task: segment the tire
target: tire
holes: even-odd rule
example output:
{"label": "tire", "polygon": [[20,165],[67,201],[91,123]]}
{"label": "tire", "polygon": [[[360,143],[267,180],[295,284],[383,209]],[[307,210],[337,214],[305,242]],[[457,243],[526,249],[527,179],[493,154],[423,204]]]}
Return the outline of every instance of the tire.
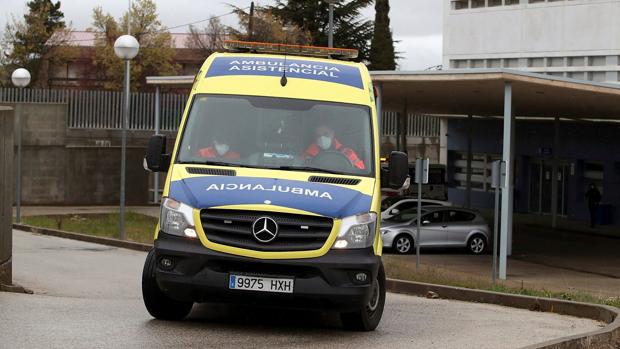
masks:
{"label": "tire", "polygon": [[484,236],[480,234],[476,234],[469,239],[467,243],[467,249],[468,249],[470,253],[477,255],[483,254],[487,249],[487,241],[485,237]]}
{"label": "tire", "polygon": [[361,309],[354,312],[342,313],[340,315],[343,328],[347,330],[354,331],[366,332],[375,330],[381,319],[385,304],[386,291],[385,286],[385,274],[382,262],[379,269],[377,278],[373,282],[373,293],[369,302]]}
{"label": "tire", "polygon": [[156,265],[156,257],[153,249],[147,255],[143,270],[142,279],[142,291],[144,303],[150,315],[157,319],[164,320],[181,320],[189,314],[193,306],[193,302],[176,301],[164,294],[160,289],[156,281],[155,275]]}
{"label": "tire", "polygon": [[414,243],[412,238],[407,234],[400,234],[394,238],[392,246],[393,251],[394,251],[398,254],[407,254],[411,253],[414,249]]}

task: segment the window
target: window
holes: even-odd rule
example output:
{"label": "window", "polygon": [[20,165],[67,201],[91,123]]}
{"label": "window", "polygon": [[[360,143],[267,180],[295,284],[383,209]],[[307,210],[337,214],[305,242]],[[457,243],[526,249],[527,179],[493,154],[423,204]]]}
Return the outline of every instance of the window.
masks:
{"label": "window", "polygon": [[487,67],[490,68],[501,68],[501,59],[487,59]]}
{"label": "window", "polygon": [[540,57],[542,58],[529,58],[528,61],[528,67],[544,67],[544,58]]}
{"label": "window", "polygon": [[468,0],[452,0],[452,9],[456,10],[463,9],[467,9],[469,6]]}
{"label": "window", "polygon": [[[373,157],[372,152],[372,137],[370,111],[368,107],[350,104],[294,99],[250,96],[212,95],[201,94],[194,97],[181,140],[177,162],[182,163],[205,163],[215,161],[224,166],[242,166],[278,169],[294,171],[309,166],[315,168],[317,172],[324,172],[368,176],[372,176]],[[362,162],[354,163],[336,149],[343,149],[348,147]],[[316,151],[321,141],[328,142],[326,148],[333,150],[324,152]]]}
{"label": "window", "polygon": [[581,57],[569,57],[568,60],[568,66],[577,67],[585,66],[585,57],[579,56]]}
{"label": "window", "polygon": [[520,2],[520,0],[505,0],[505,5],[518,5]]}
{"label": "window", "polygon": [[502,5],[502,0],[488,0],[488,5],[489,7],[500,6]]}
{"label": "window", "polygon": [[474,220],[475,216],[474,214],[469,212],[463,211],[454,210],[450,210],[449,212],[448,210],[448,217],[447,221],[452,222],[468,222]]}
{"label": "window", "polygon": [[485,0],[472,0],[471,4],[472,8],[476,8],[485,7]]}
{"label": "window", "polygon": [[[481,191],[492,191],[491,184],[492,180],[491,175],[492,162],[501,159],[501,155],[473,153],[471,167],[472,171],[471,178],[471,184],[472,190]],[[467,153],[463,152],[451,152],[451,159],[452,167],[454,170],[452,180],[454,187],[464,189],[467,187]]]}
{"label": "window", "polygon": [[422,222],[429,222],[426,224],[442,223],[443,221],[443,211],[436,211],[422,216]]}
{"label": "window", "polygon": [[590,56],[589,59],[589,66],[605,66],[606,64],[606,56]]}
{"label": "window", "polygon": [[515,58],[506,58],[508,59],[504,59],[504,67],[507,68],[517,68],[519,65],[519,59]]}
{"label": "window", "polygon": [[468,60],[451,60],[451,67],[456,69],[467,68],[468,66]]}
{"label": "window", "polygon": [[569,72],[568,75],[569,78],[584,80],[585,80],[585,73],[583,72]]}
{"label": "window", "polygon": [[471,60],[471,68],[483,68],[485,67],[484,60],[482,59],[473,59],[475,60]]}
{"label": "window", "polygon": [[590,80],[596,82],[602,82],[606,81],[606,72],[600,72],[596,71],[598,72],[588,72],[588,80]]}
{"label": "window", "polygon": [[564,61],[564,57],[551,57],[547,59],[547,66],[552,67],[564,67],[565,65]]}
{"label": "window", "polygon": [[399,210],[400,211],[404,211],[409,210],[415,208],[417,208],[417,201],[408,201],[403,203],[402,203],[395,208]]}
{"label": "window", "polygon": [[[417,209],[409,209],[411,210],[402,211],[395,215],[390,218],[386,219],[386,221],[395,222],[407,222],[412,220],[416,218],[417,216]],[[425,210],[421,211],[422,215],[424,215],[427,211]]]}

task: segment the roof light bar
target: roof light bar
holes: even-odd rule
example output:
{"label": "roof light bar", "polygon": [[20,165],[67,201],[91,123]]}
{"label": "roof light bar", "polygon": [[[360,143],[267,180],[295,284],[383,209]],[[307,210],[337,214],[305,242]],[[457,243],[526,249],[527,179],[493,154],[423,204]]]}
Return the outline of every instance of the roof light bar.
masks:
{"label": "roof light bar", "polygon": [[240,41],[232,40],[226,40],[224,43],[224,48],[232,52],[249,52],[266,53],[287,54],[291,54],[307,56],[346,59],[353,59],[358,57],[358,50],[354,49],[338,48],[332,48],[313,46],[309,46],[285,44]]}

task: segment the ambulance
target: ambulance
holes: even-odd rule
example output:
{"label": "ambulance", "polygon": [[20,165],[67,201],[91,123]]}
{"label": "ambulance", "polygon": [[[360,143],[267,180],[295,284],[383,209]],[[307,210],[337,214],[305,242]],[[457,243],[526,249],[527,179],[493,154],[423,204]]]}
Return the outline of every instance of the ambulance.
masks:
{"label": "ambulance", "polygon": [[391,153],[389,168],[381,170],[379,154],[379,122],[375,106],[375,96],[369,73],[363,64],[347,61],[357,55],[356,50],[234,41],[226,42],[228,52],[216,53],[208,57],[195,78],[172,151],[167,152],[165,135],[155,135],[149,140],[144,167],[153,172],[167,172],[159,219],[154,238],[154,248],[149,252],[143,269],[142,284],[143,299],[148,312],[157,319],[181,320],[189,314],[194,303],[226,303],[253,306],[318,310],[339,313],[344,328],[359,331],[373,331],[381,320],[385,300],[385,272],[381,261],[382,245],[379,227],[381,176],[394,188],[401,187],[407,176],[407,155],[397,152]]}

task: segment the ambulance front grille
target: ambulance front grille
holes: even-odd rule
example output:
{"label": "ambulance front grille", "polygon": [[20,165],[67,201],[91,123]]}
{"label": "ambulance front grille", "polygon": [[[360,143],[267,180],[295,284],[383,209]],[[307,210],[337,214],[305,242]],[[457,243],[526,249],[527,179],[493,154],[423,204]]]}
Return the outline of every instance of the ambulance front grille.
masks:
{"label": "ambulance front grille", "polygon": [[[201,213],[201,224],[208,240],[212,242],[224,245],[259,251],[271,251],[275,252],[292,251],[304,251],[320,249],[324,245],[332,230],[333,222],[331,218],[303,215],[259,211],[212,209],[203,209]],[[274,220],[278,225],[278,234],[273,241],[266,243],[259,242],[252,233],[252,227],[255,221],[263,217],[268,217]]]}

